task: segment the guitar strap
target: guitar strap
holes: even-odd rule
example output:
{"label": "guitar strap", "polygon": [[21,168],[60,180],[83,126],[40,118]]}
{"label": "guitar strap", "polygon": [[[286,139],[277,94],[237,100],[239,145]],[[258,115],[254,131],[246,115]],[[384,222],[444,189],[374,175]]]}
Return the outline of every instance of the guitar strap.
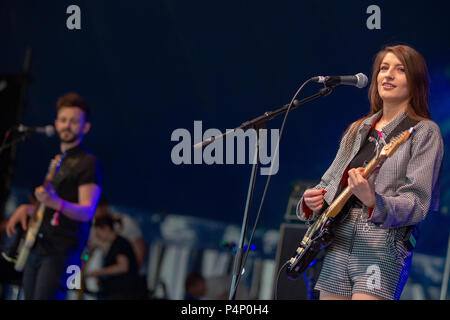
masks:
{"label": "guitar strap", "polygon": [[[419,231],[416,225],[412,225],[405,228],[404,234],[402,239],[403,243],[409,252],[415,248],[417,240],[419,236]],[[407,117],[400,122],[397,126],[388,136],[386,140],[388,142],[395,136],[408,129],[415,126],[419,121],[411,118]]]}
{"label": "guitar strap", "polygon": [[[380,136],[380,140],[384,140],[384,144],[388,144],[392,138],[398,135],[416,125],[419,121],[406,116],[390,133],[386,138]],[[419,231],[416,225],[405,227],[405,232],[403,238],[403,242],[407,249],[410,251],[415,248],[416,242],[419,236]],[[343,210],[347,210],[347,213],[350,209],[350,206],[345,206]],[[338,194],[344,189],[343,182]],[[347,176],[348,168],[344,172],[344,177]],[[350,198],[346,205],[350,204],[353,202]],[[371,131],[374,127],[374,124],[370,129]],[[370,137],[370,130],[367,136]],[[354,198],[354,196],[351,197]]]}
{"label": "guitar strap", "polygon": [[[389,143],[392,138],[398,135],[404,131],[409,129],[415,126],[419,121],[413,119],[407,116],[389,133],[389,135],[385,137],[380,136],[380,140],[384,140],[385,144]],[[418,230],[413,226],[406,228],[404,238],[408,243],[405,242],[405,244],[409,249],[414,242],[414,246],[417,239],[418,234]],[[340,214],[336,217],[342,222],[347,217],[350,210],[352,206],[356,202],[356,198],[353,194],[343,208]],[[334,201],[345,188],[347,186],[347,182],[349,166],[344,170],[343,178],[342,176],[339,189],[336,193],[333,200]],[[370,137],[371,132],[374,128],[377,121],[375,121],[367,134],[366,139]],[[328,204],[324,201],[324,205],[321,211],[324,212],[328,208]],[[417,235],[414,239],[413,234],[417,234]],[[409,238],[413,237],[413,239]]]}
{"label": "guitar strap", "polygon": [[392,130],[392,131],[385,140],[389,143],[390,139],[395,136],[408,129],[415,126],[419,121],[411,118],[410,117],[406,117],[405,119],[400,122],[394,130]]}
{"label": "guitar strap", "polygon": [[[387,137],[384,137],[380,135],[380,140],[384,140],[384,144],[388,144],[392,138],[398,135],[404,131],[409,129],[410,128],[415,126],[418,122],[417,120],[412,119],[408,117],[405,117],[390,133]],[[339,190],[335,195],[333,201],[335,200],[344,189],[347,185],[347,177],[348,177],[347,173],[349,169],[348,167],[347,167],[341,180],[341,182]],[[375,122],[372,126],[367,134],[366,140],[367,139],[371,138],[370,137],[371,130],[373,130]]]}

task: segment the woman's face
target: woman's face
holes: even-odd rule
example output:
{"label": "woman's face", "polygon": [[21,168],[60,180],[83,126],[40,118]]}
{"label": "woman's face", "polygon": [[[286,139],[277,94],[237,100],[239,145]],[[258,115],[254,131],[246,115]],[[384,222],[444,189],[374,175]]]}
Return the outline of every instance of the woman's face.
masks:
{"label": "woman's face", "polygon": [[380,69],[377,78],[377,86],[379,95],[384,103],[395,104],[403,103],[409,99],[410,95],[405,71],[405,67],[397,57],[392,52],[388,52],[384,57],[380,65]]}
{"label": "woman's face", "polygon": [[109,238],[110,232],[109,228],[105,227],[98,227],[98,225],[95,229],[96,237],[101,241],[107,241]]}

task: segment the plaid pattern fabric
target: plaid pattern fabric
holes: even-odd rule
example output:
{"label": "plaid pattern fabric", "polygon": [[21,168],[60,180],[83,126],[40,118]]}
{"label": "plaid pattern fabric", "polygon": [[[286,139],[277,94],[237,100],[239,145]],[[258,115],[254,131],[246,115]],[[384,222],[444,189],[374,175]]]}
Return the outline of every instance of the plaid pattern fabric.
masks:
{"label": "plaid pattern fabric", "polygon": [[383,229],[373,225],[368,226],[362,216],[362,208],[350,209],[350,213],[346,218],[346,223],[339,225],[335,232],[335,238],[331,245],[327,248],[321,271],[314,289],[342,296],[350,297],[356,293],[362,293],[388,300],[399,300],[408,276],[413,254],[407,251],[401,242],[396,239],[392,229]]}
{"label": "plaid pattern fabric", "polygon": [[[380,169],[375,180],[375,186],[376,204],[369,220],[370,222],[378,224],[383,228],[394,228],[416,224],[423,220],[429,211],[437,211],[439,204],[439,190],[441,166],[444,151],[442,135],[438,126],[432,120],[424,120],[419,122],[414,126],[415,130],[410,138],[396,151],[392,157],[387,159]],[[344,147],[346,136],[342,139],[336,156],[331,165],[322,177],[320,183],[312,189],[319,189],[323,188],[328,192],[323,196],[326,203],[331,204],[339,188],[342,176],[349,163],[358,152],[366,138],[372,123],[381,115],[381,110],[361,123],[359,130],[351,149],[350,156],[346,157]],[[407,116],[405,111],[382,129],[383,136],[388,136],[403,119]],[[306,220],[302,206],[303,196],[297,206],[297,216],[302,220]],[[317,218],[319,212],[314,212],[312,219]],[[368,211],[365,207],[366,212],[368,217]]]}

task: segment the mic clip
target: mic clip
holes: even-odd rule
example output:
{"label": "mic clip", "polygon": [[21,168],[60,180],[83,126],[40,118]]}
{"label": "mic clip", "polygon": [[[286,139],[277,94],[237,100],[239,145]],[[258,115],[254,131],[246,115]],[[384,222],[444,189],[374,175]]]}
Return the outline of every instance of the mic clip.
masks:
{"label": "mic clip", "polygon": [[338,77],[325,76],[323,82],[323,83],[325,87],[333,88],[340,84],[340,81]]}
{"label": "mic clip", "polygon": [[324,85],[324,88],[320,89],[320,92],[321,96],[325,96],[329,95],[332,91],[333,87],[330,87],[326,85]]}

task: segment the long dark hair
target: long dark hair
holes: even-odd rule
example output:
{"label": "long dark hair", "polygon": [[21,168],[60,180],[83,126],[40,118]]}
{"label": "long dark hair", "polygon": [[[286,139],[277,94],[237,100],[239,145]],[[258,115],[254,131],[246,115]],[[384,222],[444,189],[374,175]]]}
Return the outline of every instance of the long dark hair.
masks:
{"label": "long dark hair", "polygon": [[394,46],[386,46],[376,54],[372,68],[372,76],[368,94],[370,105],[370,112],[364,117],[352,123],[345,131],[343,136],[347,135],[345,146],[347,155],[350,154],[351,147],[354,141],[361,123],[368,118],[372,116],[383,108],[383,102],[378,92],[377,77],[380,70],[380,66],[383,59],[388,52],[393,53],[401,62],[404,66],[408,87],[410,94],[409,103],[407,111],[408,115],[412,118],[418,120],[430,119],[430,114],[428,102],[429,82],[429,78],[428,71],[425,60],[421,54],[413,48],[407,45],[396,45]]}

